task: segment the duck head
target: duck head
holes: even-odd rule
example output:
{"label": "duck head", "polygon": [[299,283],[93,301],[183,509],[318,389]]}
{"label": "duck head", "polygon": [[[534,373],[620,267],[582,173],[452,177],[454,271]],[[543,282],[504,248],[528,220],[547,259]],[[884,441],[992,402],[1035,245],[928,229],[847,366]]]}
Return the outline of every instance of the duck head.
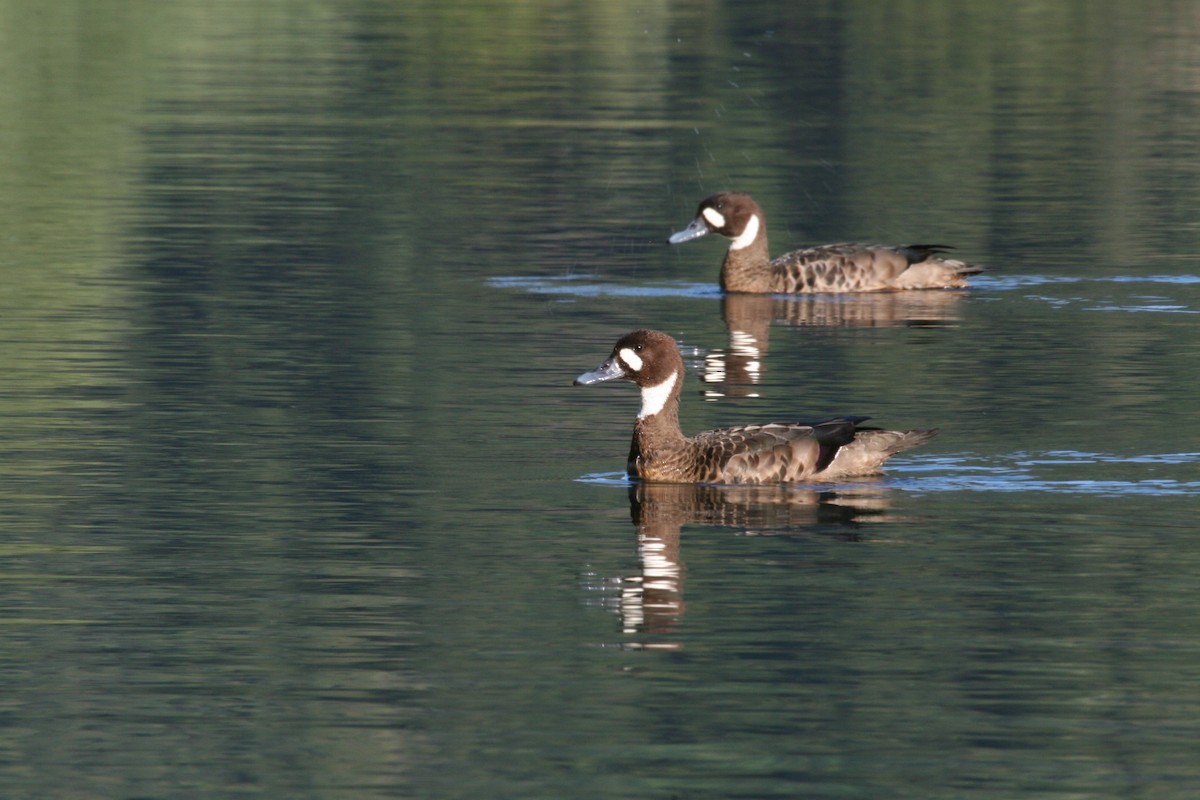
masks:
{"label": "duck head", "polygon": [[671,235],[667,241],[671,244],[677,244],[699,238],[711,233],[716,233],[732,240],[730,247],[735,250],[747,246],[755,240],[764,224],[764,215],[757,203],[747,194],[735,192],[721,192],[708,196],[699,204],[695,218],[686,228]]}
{"label": "duck head", "polygon": [[643,406],[639,419],[659,413],[676,392],[683,373],[684,365],[675,340],[667,334],[657,331],[643,329],[630,332],[617,341],[608,359],[595,368],[578,376],[573,385],[589,385],[612,380],[626,380],[637,384],[642,391]]}

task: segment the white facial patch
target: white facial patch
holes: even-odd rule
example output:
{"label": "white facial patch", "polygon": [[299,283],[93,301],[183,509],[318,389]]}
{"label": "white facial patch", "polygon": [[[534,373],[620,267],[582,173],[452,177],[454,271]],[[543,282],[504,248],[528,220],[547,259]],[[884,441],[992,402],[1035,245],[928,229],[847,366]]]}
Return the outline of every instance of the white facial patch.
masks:
{"label": "white facial patch", "polygon": [[678,372],[672,372],[670,376],[663,382],[654,386],[645,387],[641,389],[642,401],[642,407],[637,419],[642,419],[661,412],[667,401],[670,397],[678,379]]}
{"label": "white facial patch", "polygon": [[717,229],[724,228],[726,223],[723,215],[714,208],[708,207],[702,210],[702,215],[705,219],[712,227]]}
{"label": "white facial patch", "polygon": [[757,214],[752,214],[743,232],[733,240],[730,245],[730,250],[739,250],[745,248],[754,242],[758,235],[760,227],[760,221]]}
{"label": "white facial patch", "polygon": [[635,372],[642,370],[643,362],[640,356],[633,350],[629,348],[622,348],[618,354],[622,362]]}

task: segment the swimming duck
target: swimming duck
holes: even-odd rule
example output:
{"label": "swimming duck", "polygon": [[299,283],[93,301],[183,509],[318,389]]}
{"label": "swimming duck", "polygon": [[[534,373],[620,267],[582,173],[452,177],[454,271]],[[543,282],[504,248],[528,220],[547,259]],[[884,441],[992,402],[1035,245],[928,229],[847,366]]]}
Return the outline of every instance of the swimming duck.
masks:
{"label": "swimming duck", "polygon": [[723,428],[685,437],[679,424],[678,411],[685,366],[675,340],[665,333],[642,329],[626,334],[616,343],[609,358],[594,369],[575,378],[574,385],[588,385],[615,379],[629,380],[641,389],[642,405],[635,424],[627,466],[628,476],[644,480],[678,483],[737,483],[754,484],[811,481],[832,481],[878,473],[891,455],[926,443],[937,429],[894,431],[858,427],[867,417],[856,416],[838,417],[815,423],[774,423]]}
{"label": "swimming duck", "polygon": [[913,245],[895,246],[846,243],[825,245],[797,250],[771,260],[769,256],[765,215],[757,203],[747,193],[721,192],[707,197],[700,203],[694,221],[668,239],[672,245],[685,242],[716,232],[731,240],[720,274],[721,288],[727,292],[765,293],[859,292],[920,289],[962,288],[967,286],[966,277],[983,271],[982,267],[941,256],[948,248],[942,245]]}

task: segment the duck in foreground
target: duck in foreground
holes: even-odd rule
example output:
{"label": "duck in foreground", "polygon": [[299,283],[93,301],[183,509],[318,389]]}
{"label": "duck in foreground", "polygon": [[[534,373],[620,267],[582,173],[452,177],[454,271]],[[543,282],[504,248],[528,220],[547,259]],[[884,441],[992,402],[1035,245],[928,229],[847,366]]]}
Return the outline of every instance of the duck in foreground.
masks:
{"label": "duck in foreground", "polygon": [[687,438],[681,431],[678,415],[679,399],[684,376],[684,364],[675,340],[663,332],[639,329],[620,338],[606,361],[575,379],[575,385],[587,385],[619,378],[639,385],[643,402],[634,429],[627,467],[630,478],[677,483],[721,483],[754,484],[811,481],[831,481],[876,474],[893,454],[922,445],[938,432],[934,429],[894,431],[858,427],[868,417],[839,417],[816,423],[774,423],[709,430]]}
{"label": "duck in foreground", "polygon": [[705,198],[699,205],[696,216],[687,228],[672,235],[668,243],[680,244],[715,232],[732,240],[720,274],[720,286],[725,292],[771,293],[858,292],[958,288],[967,287],[967,277],[984,271],[982,267],[941,256],[948,248],[942,245],[913,245],[895,246],[843,243],[800,249],[770,260],[765,215],[757,203],[746,193],[720,192]]}

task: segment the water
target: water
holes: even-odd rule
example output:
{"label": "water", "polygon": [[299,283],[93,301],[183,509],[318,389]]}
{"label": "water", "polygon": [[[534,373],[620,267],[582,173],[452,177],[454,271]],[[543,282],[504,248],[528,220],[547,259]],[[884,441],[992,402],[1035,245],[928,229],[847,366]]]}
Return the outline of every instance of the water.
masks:
{"label": "water", "polygon": [[[5,284],[0,294],[0,591],[4,592],[0,780],[4,797],[1002,797],[1051,795],[1193,797],[1200,791],[1197,497],[1200,493],[1198,204],[1198,22],[1188,4],[809,4],[782,17],[775,5],[363,3],[0,4],[0,196]],[[867,413],[882,425],[941,427],[931,444],[896,458],[886,478],[830,487],[637,487],[620,476],[637,401],[631,386],[570,387],[625,331],[647,325],[679,337],[691,369],[681,417],[687,430],[746,421]],[[869,297],[723,298],[716,286],[719,244],[664,245],[710,190],[750,190],[768,211],[773,252],[824,240],[943,241],[990,269],[969,292]]]}

